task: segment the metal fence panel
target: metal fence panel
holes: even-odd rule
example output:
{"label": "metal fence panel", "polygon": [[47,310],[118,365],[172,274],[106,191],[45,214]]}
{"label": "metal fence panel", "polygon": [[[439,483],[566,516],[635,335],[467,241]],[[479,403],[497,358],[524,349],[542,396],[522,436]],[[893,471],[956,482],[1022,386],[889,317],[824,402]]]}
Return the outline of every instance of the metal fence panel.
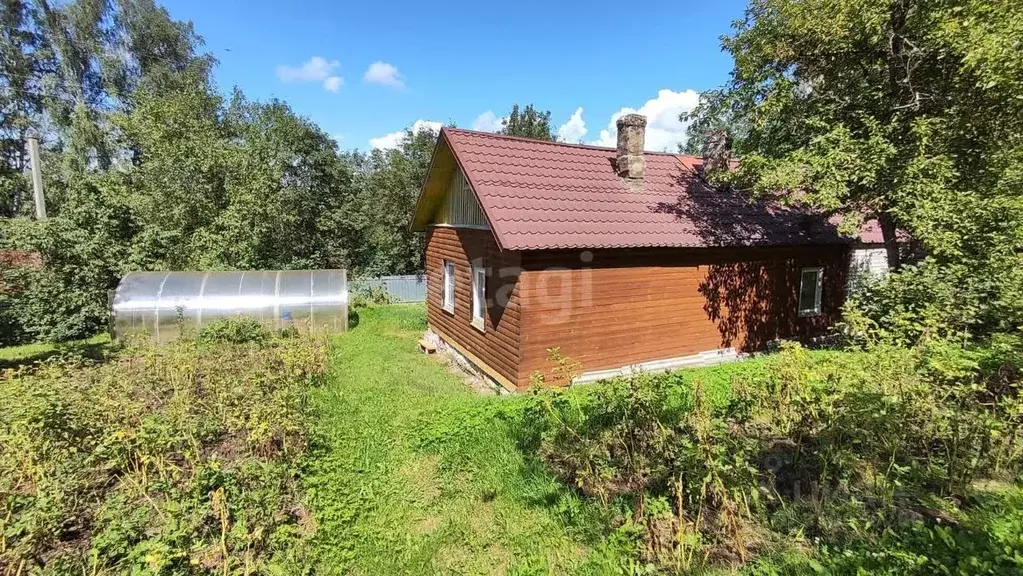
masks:
{"label": "metal fence panel", "polygon": [[397,275],[395,276],[385,276],[370,278],[361,278],[352,283],[359,289],[376,290],[384,290],[394,303],[426,302],[426,275]]}

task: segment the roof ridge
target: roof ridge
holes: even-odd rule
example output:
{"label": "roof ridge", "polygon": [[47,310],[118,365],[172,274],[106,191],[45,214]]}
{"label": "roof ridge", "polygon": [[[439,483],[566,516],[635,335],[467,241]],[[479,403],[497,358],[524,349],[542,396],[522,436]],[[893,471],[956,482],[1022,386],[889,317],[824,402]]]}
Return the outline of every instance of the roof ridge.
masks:
{"label": "roof ridge", "polygon": [[[463,133],[498,139],[533,143],[543,145],[615,152],[617,149],[613,147],[608,147],[585,144],[578,144],[556,141],[548,141],[476,130],[445,126],[440,131]],[[644,151],[644,155],[670,156],[679,159],[689,159],[699,161],[703,158],[694,155],[668,152]]]}

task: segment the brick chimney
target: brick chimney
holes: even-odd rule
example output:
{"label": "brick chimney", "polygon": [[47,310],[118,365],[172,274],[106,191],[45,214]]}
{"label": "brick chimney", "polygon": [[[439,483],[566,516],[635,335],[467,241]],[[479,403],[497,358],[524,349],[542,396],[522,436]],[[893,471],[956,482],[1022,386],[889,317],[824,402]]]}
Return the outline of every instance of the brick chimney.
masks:
{"label": "brick chimney", "polygon": [[645,138],[646,118],[638,114],[627,114],[617,119],[617,148],[616,167],[618,175],[633,183],[641,184],[645,173],[645,159],[643,154]]}
{"label": "brick chimney", "polygon": [[731,139],[724,130],[716,130],[707,135],[703,151],[703,171],[728,171],[731,157],[731,150],[732,144]]}

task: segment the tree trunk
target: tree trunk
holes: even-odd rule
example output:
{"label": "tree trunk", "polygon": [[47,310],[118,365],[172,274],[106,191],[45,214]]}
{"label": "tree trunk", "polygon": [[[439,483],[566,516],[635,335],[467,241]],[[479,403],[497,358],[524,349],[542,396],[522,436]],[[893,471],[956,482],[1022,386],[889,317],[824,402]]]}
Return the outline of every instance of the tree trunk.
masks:
{"label": "tree trunk", "polygon": [[881,227],[884,245],[886,250],[889,270],[896,271],[901,268],[901,262],[899,248],[897,240],[897,229],[893,220],[889,214],[883,212],[878,215],[878,219]]}

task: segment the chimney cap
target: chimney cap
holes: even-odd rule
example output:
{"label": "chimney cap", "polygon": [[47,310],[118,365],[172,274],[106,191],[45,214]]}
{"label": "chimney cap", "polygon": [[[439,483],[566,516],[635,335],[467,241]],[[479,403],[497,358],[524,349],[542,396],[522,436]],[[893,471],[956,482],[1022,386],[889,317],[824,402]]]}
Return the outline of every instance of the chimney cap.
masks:
{"label": "chimney cap", "polygon": [[647,123],[646,117],[640,114],[635,113],[631,113],[619,117],[616,123],[616,127],[620,130],[625,126],[645,128]]}

